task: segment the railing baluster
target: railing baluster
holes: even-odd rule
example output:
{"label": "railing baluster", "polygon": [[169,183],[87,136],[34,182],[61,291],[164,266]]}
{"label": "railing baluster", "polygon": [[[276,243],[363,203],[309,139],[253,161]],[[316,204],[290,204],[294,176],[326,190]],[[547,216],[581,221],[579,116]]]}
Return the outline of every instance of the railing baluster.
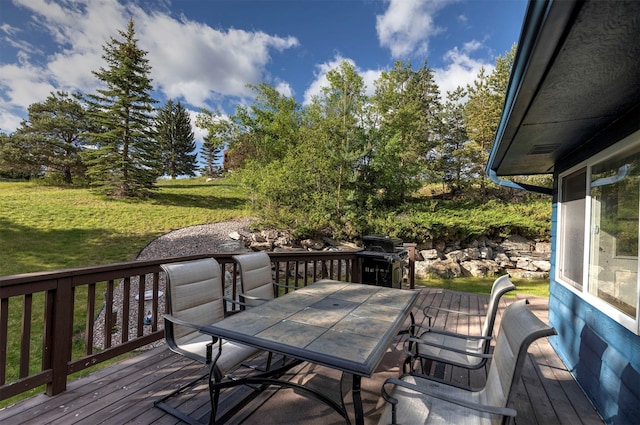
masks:
{"label": "railing baluster", "polygon": [[87,296],[87,307],[85,327],[85,355],[90,355],[93,353],[94,335],[95,311],[95,306],[96,298],[95,300],[96,286],[95,282],[88,285]]}
{"label": "railing baluster", "polygon": [[103,344],[105,349],[110,348],[112,343],[112,338],[113,328],[115,325],[113,315],[114,315],[113,308],[113,300],[114,280],[110,279],[107,283],[107,287],[105,301],[105,319],[104,340]]}
{"label": "railing baluster", "polygon": [[19,377],[23,378],[29,375],[30,350],[31,334],[32,308],[32,294],[25,294],[23,302],[22,327],[21,341],[20,364]]}
{"label": "railing baluster", "polygon": [[4,385],[6,381],[7,350],[8,338],[8,328],[9,306],[9,298],[2,298],[0,301],[0,385]]}
{"label": "railing baluster", "polygon": [[143,335],[144,329],[144,321],[146,316],[148,312],[144,310],[146,310],[145,305],[146,275],[142,274],[138,276],[138,303],[137,328],[137,332],[136,336],[139,337]]}
{"label": "railing baluster", "polygon": [[[285,285],[289,286],[290,282],[290,272],[289,274],[290,268],[290,263],[291,262],[287,261],[285,263]],[[285,289],[285,292],[288,292],[288,287],[286,291]]]}
{"label": "railing baluster", "polygon": [[124,277],[122,286],[123,290],[122,313],[120,316],[121,322],[121,343],[124,343],[128,341],[130,308],[130,295],[131,277]]}
{"label": "railing baluster", "polygon": [[153,315],[152,316],[151,331],[155,333],[158,329],[159,304],[159,273],[153,273],[153,292],[152,311]]}

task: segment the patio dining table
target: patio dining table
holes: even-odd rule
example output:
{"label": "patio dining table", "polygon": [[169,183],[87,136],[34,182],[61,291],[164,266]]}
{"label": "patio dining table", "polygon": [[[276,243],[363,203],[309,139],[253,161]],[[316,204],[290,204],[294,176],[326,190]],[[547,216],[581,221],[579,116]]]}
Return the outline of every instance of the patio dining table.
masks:
{"label": "patio dining table", "polygon": [[[359,425],[364,424],[364,417],[360,389],[362,377],[371,377],[382,360],[384,355],[410,314],[418,296],[416,291],[329,280],[320,280],[310,285],[284,295],[205,327],[201,331],[210,335],[241,343],[295,359],[329,367],[352,376],[352,393],[355,422]],[[328,397],[307,388],[307,392],[331,406],[349,422],[349,417],[345,408],[341,385],[340,404],[332,403]],[[267,384],[279,384],[270,377],[264,380]],[[284,384],[290,387],[295,384]]]}

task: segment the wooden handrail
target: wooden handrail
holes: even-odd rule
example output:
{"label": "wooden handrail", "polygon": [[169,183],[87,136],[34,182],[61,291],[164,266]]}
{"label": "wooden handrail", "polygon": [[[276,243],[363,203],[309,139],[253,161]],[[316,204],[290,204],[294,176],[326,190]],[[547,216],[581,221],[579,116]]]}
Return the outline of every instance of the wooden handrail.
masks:
{"label": "wooden handrail", "polygon": [[[0,277],[0,401],[46,384],[46,394],[54,395],[65,391],[69,375],[165,338],[164,331],[160,328],[159,295],[162,273],[160,265],[165,263],[213,257],[231,274],[232,280],[225,283],[225,289],[232,297],[236,295],[236,266],[231,256],[237,253],[213,253],[207,254],[120,263]],[[361,260],[356,251],[282,251],[269,253],[275,268],[276,279],[291,286],[305,286],[321,278],[361,282]],[[104,339],[103,347],[96,349],[96,311],[98,293],[97,289],[104,287],[105,302],[103,307]],[[86,291],[86,313],[81,324],[73,322],[79,290]],[[130,295],[139,297],[135,303],[123,303],[121,311],[113,311],[114,290],[121,285],[124,300],[128,300]],[[153,292],[151,324],[144,325],[144,295],[149,290]],[[30,325],[34,317],[42,317],[44,324],[42,335]],[[118,324],[122,327],[119,340],[112,340],[109,330]],[[81,358],[73,358],[73,344],[84,344]],[[15,365],[16,351],[19,351],[17,372],[8,371],[8,358]],[[410,263],[407,281],[413,289],[413,269]],[[32,341],[35,337],[41,341],[41,350],[34,350]],[[409,247],[409,256],[413,261],[414,255]],[[20,342],[10,346],[8,340]],[[41,365],[34,372],[34,364]],[[130,319],[131,312],[136,319]]]}

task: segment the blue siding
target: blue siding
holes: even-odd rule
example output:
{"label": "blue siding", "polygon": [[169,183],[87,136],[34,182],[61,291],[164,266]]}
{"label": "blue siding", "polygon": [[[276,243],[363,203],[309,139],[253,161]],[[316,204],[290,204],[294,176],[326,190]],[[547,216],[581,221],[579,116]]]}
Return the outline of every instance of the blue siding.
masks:
{"label": "blue siding", "polygon": [[550,342],[583,389],[607,424],[640,424],[640,337],[620,325],[554,280],[555,273],[556,223],[557,216],[555,202],[552,212],[552,262],[549,307],[549,323],[556,328],[558,335],[550,339]]}

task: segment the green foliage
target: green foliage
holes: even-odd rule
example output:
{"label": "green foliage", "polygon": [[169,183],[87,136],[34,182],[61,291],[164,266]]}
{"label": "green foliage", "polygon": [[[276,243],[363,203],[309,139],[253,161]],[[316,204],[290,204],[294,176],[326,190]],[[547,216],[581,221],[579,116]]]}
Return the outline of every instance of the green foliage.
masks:
{"label": "green foliage", "polygon": [[20,126],[12,137],[13,142],[18,149],[17,154],[14,158],[14,167],[42,167],[46,169],[47,175],[65,184],[84,180],[85,174],[85,167],[81,159],[80,154],[87,142],[85,135],[90,127],[84,108],[79,101],[80,95],[71,96],[64,92],[50,93],[44,102],[31,104],[28,109],[28,119],[22,122]]}
{"label": "green foliage", "polygon": [[42,175],[42,166],[35,161],[30,160],[29,152],[22,143],[22,139],[14,133],[9,135],[0,132],[0,178],[15,179],[28,179],[34,177],[38,177]]}
{"label": "green foliage", "polygon": [[203,109],[196,118],[196,126],[207,131],[208,134],[205,136],[201,150],[201,156],[204,162],[204,165],[201,171],[204,176],[217,176],[220,168],[216,165],[220,159],[220,156],[224,147],[232,138],[233,125],[218,112],[213,113]]}
{"label": "green foliage", "polygon": [[158,141],[162,159],[162,169],[164,174],[169,176],[173,179],[179,176],[195,176],[195,172],[197,168],[197,156],[194,152],[196,148],[195,139],[188,111],[182,105],[179,101],[175,104],[170,98],[164,106],[159,109],[155,121],[156,136]]}
{"label": "green foliage", "polygon": [[427,200],[421,203],[407,204],[406,210],[368,218],[368,233],[387,234],[412,242],[423,242],[429,240],[454,240],[463,241],[484,235],[490,237],[504,237],[514,234],[546,240],[551,236],[549,227],[551,210],[549,199],[519,204],[494,200],[483,203],[468,201]]}
{"label": "green foliage", "polygon": [[115,197],[147,196],[155,186],[155,181],[162,173],[160,150],[154,139],[151,114],[155,100],[151,98],[152,85],[149,77],[150,67],[146,58],[146,52],[138,48],[134,28],[133,20],[129,20],[127,32],[119,31],[121,39],[112,38],[103,49],[108,68],[101,68],[93,74],[103,82],[105,87],[97,90],[97,94],[88,94],[89,114],[97,130],[87,135],[96,147],[84,152],[91,184],[98,192]]}

